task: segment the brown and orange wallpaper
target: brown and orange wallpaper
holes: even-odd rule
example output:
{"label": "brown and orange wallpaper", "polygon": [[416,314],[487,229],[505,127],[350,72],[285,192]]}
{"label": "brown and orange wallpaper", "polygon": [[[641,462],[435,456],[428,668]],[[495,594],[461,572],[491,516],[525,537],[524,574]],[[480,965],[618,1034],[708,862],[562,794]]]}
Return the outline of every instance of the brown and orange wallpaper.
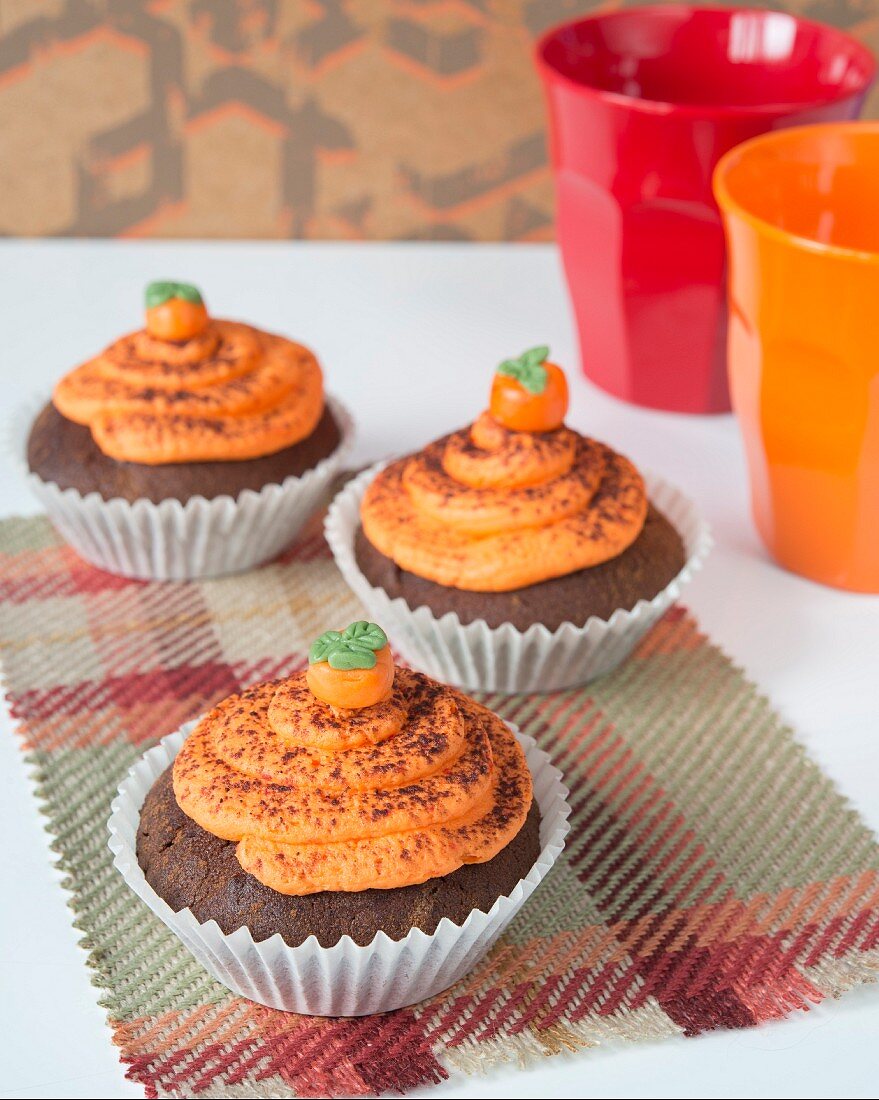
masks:
{"label": "brown and orange wallpaper", "polygon": [[[546,159],[542,97],[530,58],[531,42],[548,26],[603,4],[580,0],[0,0],[0,234],[74,236],[385,238],[537,240],[552,235],[552,187]],[[848,28],[879,50],[879,0],[787,0],[787,9]]]}

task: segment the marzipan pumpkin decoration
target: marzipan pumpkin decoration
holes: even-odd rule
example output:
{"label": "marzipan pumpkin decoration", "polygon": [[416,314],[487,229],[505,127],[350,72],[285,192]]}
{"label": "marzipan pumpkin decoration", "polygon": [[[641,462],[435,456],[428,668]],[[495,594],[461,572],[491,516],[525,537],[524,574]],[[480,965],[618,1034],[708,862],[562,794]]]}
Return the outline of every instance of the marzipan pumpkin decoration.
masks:
{"label": "marzipan pumpkin decoration", "polygon": [[192,284],[164,280],[151,282],[147,287],[145,296],[146,312],[146,327],[149,335],[157,339],[175,342],[187,341],[200,334],[207,326],[209,318],[200,290]]}
{"label": "marzipan pumpkin decoration", "polygon": [[529,349],[517,358],[504,360],[499,366],[493,380],[490,402],[490,412],[495,419],[509,430],[540,433],[555,431],[563,425],[569,402],[566,378],[561,368],[548,360],[550,347],[543,345]]}
{"label": "marzipan pumpkin decoration", "polygon": [[384,701],[390,697],[394,680],[394,664],[385,632],[375,623],[356,621],[341,631],[326,631],[310,647],[306,681],[313,695],[334,708],[346,710],[365,708]]}

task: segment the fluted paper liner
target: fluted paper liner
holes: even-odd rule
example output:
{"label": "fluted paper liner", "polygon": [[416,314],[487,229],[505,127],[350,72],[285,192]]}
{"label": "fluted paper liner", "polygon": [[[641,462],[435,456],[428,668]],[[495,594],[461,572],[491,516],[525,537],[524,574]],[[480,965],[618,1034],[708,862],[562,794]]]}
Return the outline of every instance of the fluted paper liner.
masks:
{"label": "fluted paper liner", "polygon": [[28,482],[56,529],[81,557],[107,572],[138,578],[164,580],[186,580],[241,572],[274,558],[292,542],[306,519],[312,514],[349,451],[353,437],[353,423],[346,409],[332,396],[326,400],[343,435],[336,450],[300,476],[291,476],[277,484],[269,484],[258,491],[247,489],[234,498],[226,494],[210,499],[197,495],[184,502],[168,499],[156,503],[143,499],[132,502],[119,498],[106,500],[95,491],[84,496],[72,488],[62,490],[56,483],[44,480],[26,467],[27,438],[44,400],[21,412],[12,426],[11,449]]}
{"label": "fluted paper liner", "polygon": [[686,564],[672,582],[650,600],[640,600],[631,610],[619,609],[607,620],[592,616],[582,626],[567,621],[552,631],[539,622],[522,631],[508,622],[492,629],[483,619],[464,624],[454,611],[438,617],[426,606],[411,608],[402,597],[391,598],[383,589],[373,586],[358,567],[354,551],[355,536],[360,525],[360,505],[367,486],[385,463],[380,463],[363,472],[342,489],[331,504],[325,523],[326,537],[343,577],[367,609],[369,619],[381,623],[393,647],[409,665],[435,678],[464,689],[516,693],[548,692],[582,685],[615,669],[678,597],[681,590],[703,562],[711,546],[710,530],[687,497],[656,475],[644,474],[648,497],[681,534],[686,554]]}
{"label": "fluted paper liner", "polygon": [[240,995],[273,1008],[310,1015],[357,1016],[392,1010],[430,998],[456,982],[478,963],[551,868],[564,846],[570,808],[560,774],[534,740],[511,726],[526,754],[541,815],[540,833],[541,853],[535,864],[509,895],[499,898],[488,913],[474,909],[460,927],[445,917],[431,936],[416,928],[396,942],[380,931],[368,946],[359,946],[347,935],[331,948],[321,947],[314,935],[295,948],[287,945],[279,934],[255,943],[247,926],[225,935],[214,920],[199,922],[188,907],[175,913],[147,882],[136,858],[136,835],[143,801],[158,776],[170,765],[197,720],[166,737],[131,768],[112,804],[109,846],[114,855],[114,864],[130,887],[175,934],[216,980]]}

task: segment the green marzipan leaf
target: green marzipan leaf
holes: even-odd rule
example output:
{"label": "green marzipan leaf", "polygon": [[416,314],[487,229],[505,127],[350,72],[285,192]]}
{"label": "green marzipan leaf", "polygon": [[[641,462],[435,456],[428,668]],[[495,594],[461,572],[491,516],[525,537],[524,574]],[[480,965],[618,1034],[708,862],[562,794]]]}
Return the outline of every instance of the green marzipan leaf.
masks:
{"label": "green marzipan leaf", "polygon": [[318,663],[326,660],[328,655],[332,649],[342,638],[342,634],[337,631],[327,631],[312,643],[309,649],[309,663]]}
{"label": "green marzipan leaf", "polygon": [[382,649],[387,643],[387,637],[385,633],[377,624],[361,620],[350,624],[343,633],[343,638],[356,642],[359,646],[374,650]]}
{"label": "green marzipan leaf", "polygon": [[539,365],[545,362],[549,355],[550,351],[549,346],[541,345],[530,349],[523,353],[521,359],[528,365]]}
{"label": "green marzipan leaf", "polygon": [[370,669],[376,666],[377,660],[375,652],[371,649],[356,645],[349,641],[338,642],[330,652],[327,660],[331,668],[342,670],[361,669]]}
{"label": "green marzipan leaf", "polygon": [[537,395],[541,394],[545,390],[548,377],[548,372],[541,364],[525,365],[519,380],[524,387],[531,392]]}
{"label": "green marzipan leaf", "polygon": [[309,663],[319,663],[325,661],[334,669],[345,670],[361,668],[366,669],[375,667],[376,661],[375,652],[387,645],[387,635],[377,624],[361,620],[350,624],[343,632],[327,631],[312,643],[309,649]]}
{"label": "green marzipan leaf", "polygon": [[526,389],[535,394],[540,395],[547,385],[548,373],[543,364],[549,354],[549,346],[542,345],[527,350],[517,359],[504,360],[497,369],[500,373],[513,377]]}
{"label": "green marzipan leaf", "polygon": [[150,309],[163,304],[173,298],[182,299],[197,304],[203,304],[203,299],[199,289],[192,284],[166,280],[152,281],[147,287],[145,294],[146,308]]}

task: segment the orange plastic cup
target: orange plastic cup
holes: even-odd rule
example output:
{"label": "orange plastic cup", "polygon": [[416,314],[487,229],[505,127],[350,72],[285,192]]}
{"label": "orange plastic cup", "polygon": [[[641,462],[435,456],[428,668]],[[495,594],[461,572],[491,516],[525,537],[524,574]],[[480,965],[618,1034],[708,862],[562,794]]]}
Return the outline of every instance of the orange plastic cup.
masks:
{"label": "orange plastic cup", "polygon": [[879,123],[857,122],[809,126],[770,133],[740,144],[721,159],[714,174],[714,192],[724,217],[729,255],[729,313],[728,358],[732,401],[743,432],[750,472],[753,513],[758,530],[769,551],[786,568],[825,584],[863,592],[879,592]]}

